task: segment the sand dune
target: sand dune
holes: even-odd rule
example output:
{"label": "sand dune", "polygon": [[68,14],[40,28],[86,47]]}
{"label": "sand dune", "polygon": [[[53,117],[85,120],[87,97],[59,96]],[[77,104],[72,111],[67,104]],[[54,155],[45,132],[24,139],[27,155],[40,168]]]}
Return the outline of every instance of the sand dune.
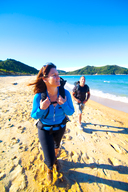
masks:
{"label": "sand dune", "polygon": [[47,184],[45,167],[43,161],[43,155],[37,133],[37,129],[34,125],[35,120],[30,117],[32,106],[33,96],[32,87],[25,86],[35,78],[34,76],[18,76],[16,77],[0,77],[0,192],[8,191],[10,192],[23,191],[32,192],[53,191],[62,192],[67,191],[72,192],[76,191],[93,192],[93,191],[100,192],[128,191],[128,113],[126,113],[109,108],[99,104],[93,101],[89,100],[84,110],[82,119],[84,130],[80,131],[77,126],[77,115],[75,112],[70,118],[71,122],[67,122],[67,128],[61,143],[60,151],[58,156],[61,166],[61,173],[57,173],[54,169],[54,178],[52,186]]}

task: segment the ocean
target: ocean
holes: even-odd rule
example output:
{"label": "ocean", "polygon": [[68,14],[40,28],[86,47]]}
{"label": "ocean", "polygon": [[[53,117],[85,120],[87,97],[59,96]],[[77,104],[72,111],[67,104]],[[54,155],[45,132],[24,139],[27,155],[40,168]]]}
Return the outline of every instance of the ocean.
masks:
{"label": "ocean", "polygon": [[[90,87],[91,99],[104,105],[124,112],[128,113],[128,75],[85,75],[86,80],[86,84]],[[67,80],[65,89],[66,88],[71,91],[72,91],[73,87],[74,87],[74,83],[80,79],[81,75],[64,76],[60,76],[66,80]]]}

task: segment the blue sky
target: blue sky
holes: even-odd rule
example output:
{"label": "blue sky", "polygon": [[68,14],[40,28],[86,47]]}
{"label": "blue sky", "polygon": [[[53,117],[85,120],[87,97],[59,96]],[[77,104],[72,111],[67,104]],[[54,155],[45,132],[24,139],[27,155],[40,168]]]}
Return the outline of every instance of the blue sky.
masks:
{"label": "blue sky", "polygon": [[14,59],[36,68],[39,69],[48,62],[52,62],[56,65],[58,69],[71,70],[87,66],[87,65],[94,66],[117,65],[128,68],[128,0],[89,0],[91,1],[83,0],[44,0],[35,0],[37,1],[29,0],[0,0],[0,60],[5,60],[8,58]]}

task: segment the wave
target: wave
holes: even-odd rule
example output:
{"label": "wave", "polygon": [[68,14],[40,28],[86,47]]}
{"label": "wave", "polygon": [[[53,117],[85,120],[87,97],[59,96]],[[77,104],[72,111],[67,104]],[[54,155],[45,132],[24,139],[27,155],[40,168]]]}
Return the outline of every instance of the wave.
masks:
{"label": "wave", "polygon": [[103,82],[110,83],[110,81],[109,81],[105,81]]}
{"label": "wave", "polygon": [[[92,89],[90,89],[90,92],[92,96],[100,97],[105,99],[109,99],[115,101],[123,102],[124,103],[128,103],[128,97],[118,96],[112,94],[101,92],[103,91]],[[73,89],[74,87],[75,86],[66,82],[65,88],[71,92]]]}

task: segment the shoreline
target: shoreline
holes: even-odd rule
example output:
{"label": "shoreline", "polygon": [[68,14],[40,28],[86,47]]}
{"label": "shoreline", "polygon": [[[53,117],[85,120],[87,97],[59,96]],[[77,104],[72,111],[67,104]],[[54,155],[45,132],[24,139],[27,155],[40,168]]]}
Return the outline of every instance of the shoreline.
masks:
{"label": "shoreline", "polygon": [[[107,107],[109,107],[113,109],[118,110],[123,112],[128,113],[128,103],[125,103],[117,101],[112,100],[105,98],[103,98],[91,95],[90,98],[90,100],[92,100]],[[72,89],[67,85],[65,85],[65,87],[68,91],[72,92]]]}
{"label": "shoreline", "polygon": [[113,109],[118,110],[123,112],[128,113],[128,103],[121,102],[108,99],[104,98],[106,99],[100,97],[92,96],[91,94],[90,99],[92,100],[107,107],[109,107]]}

